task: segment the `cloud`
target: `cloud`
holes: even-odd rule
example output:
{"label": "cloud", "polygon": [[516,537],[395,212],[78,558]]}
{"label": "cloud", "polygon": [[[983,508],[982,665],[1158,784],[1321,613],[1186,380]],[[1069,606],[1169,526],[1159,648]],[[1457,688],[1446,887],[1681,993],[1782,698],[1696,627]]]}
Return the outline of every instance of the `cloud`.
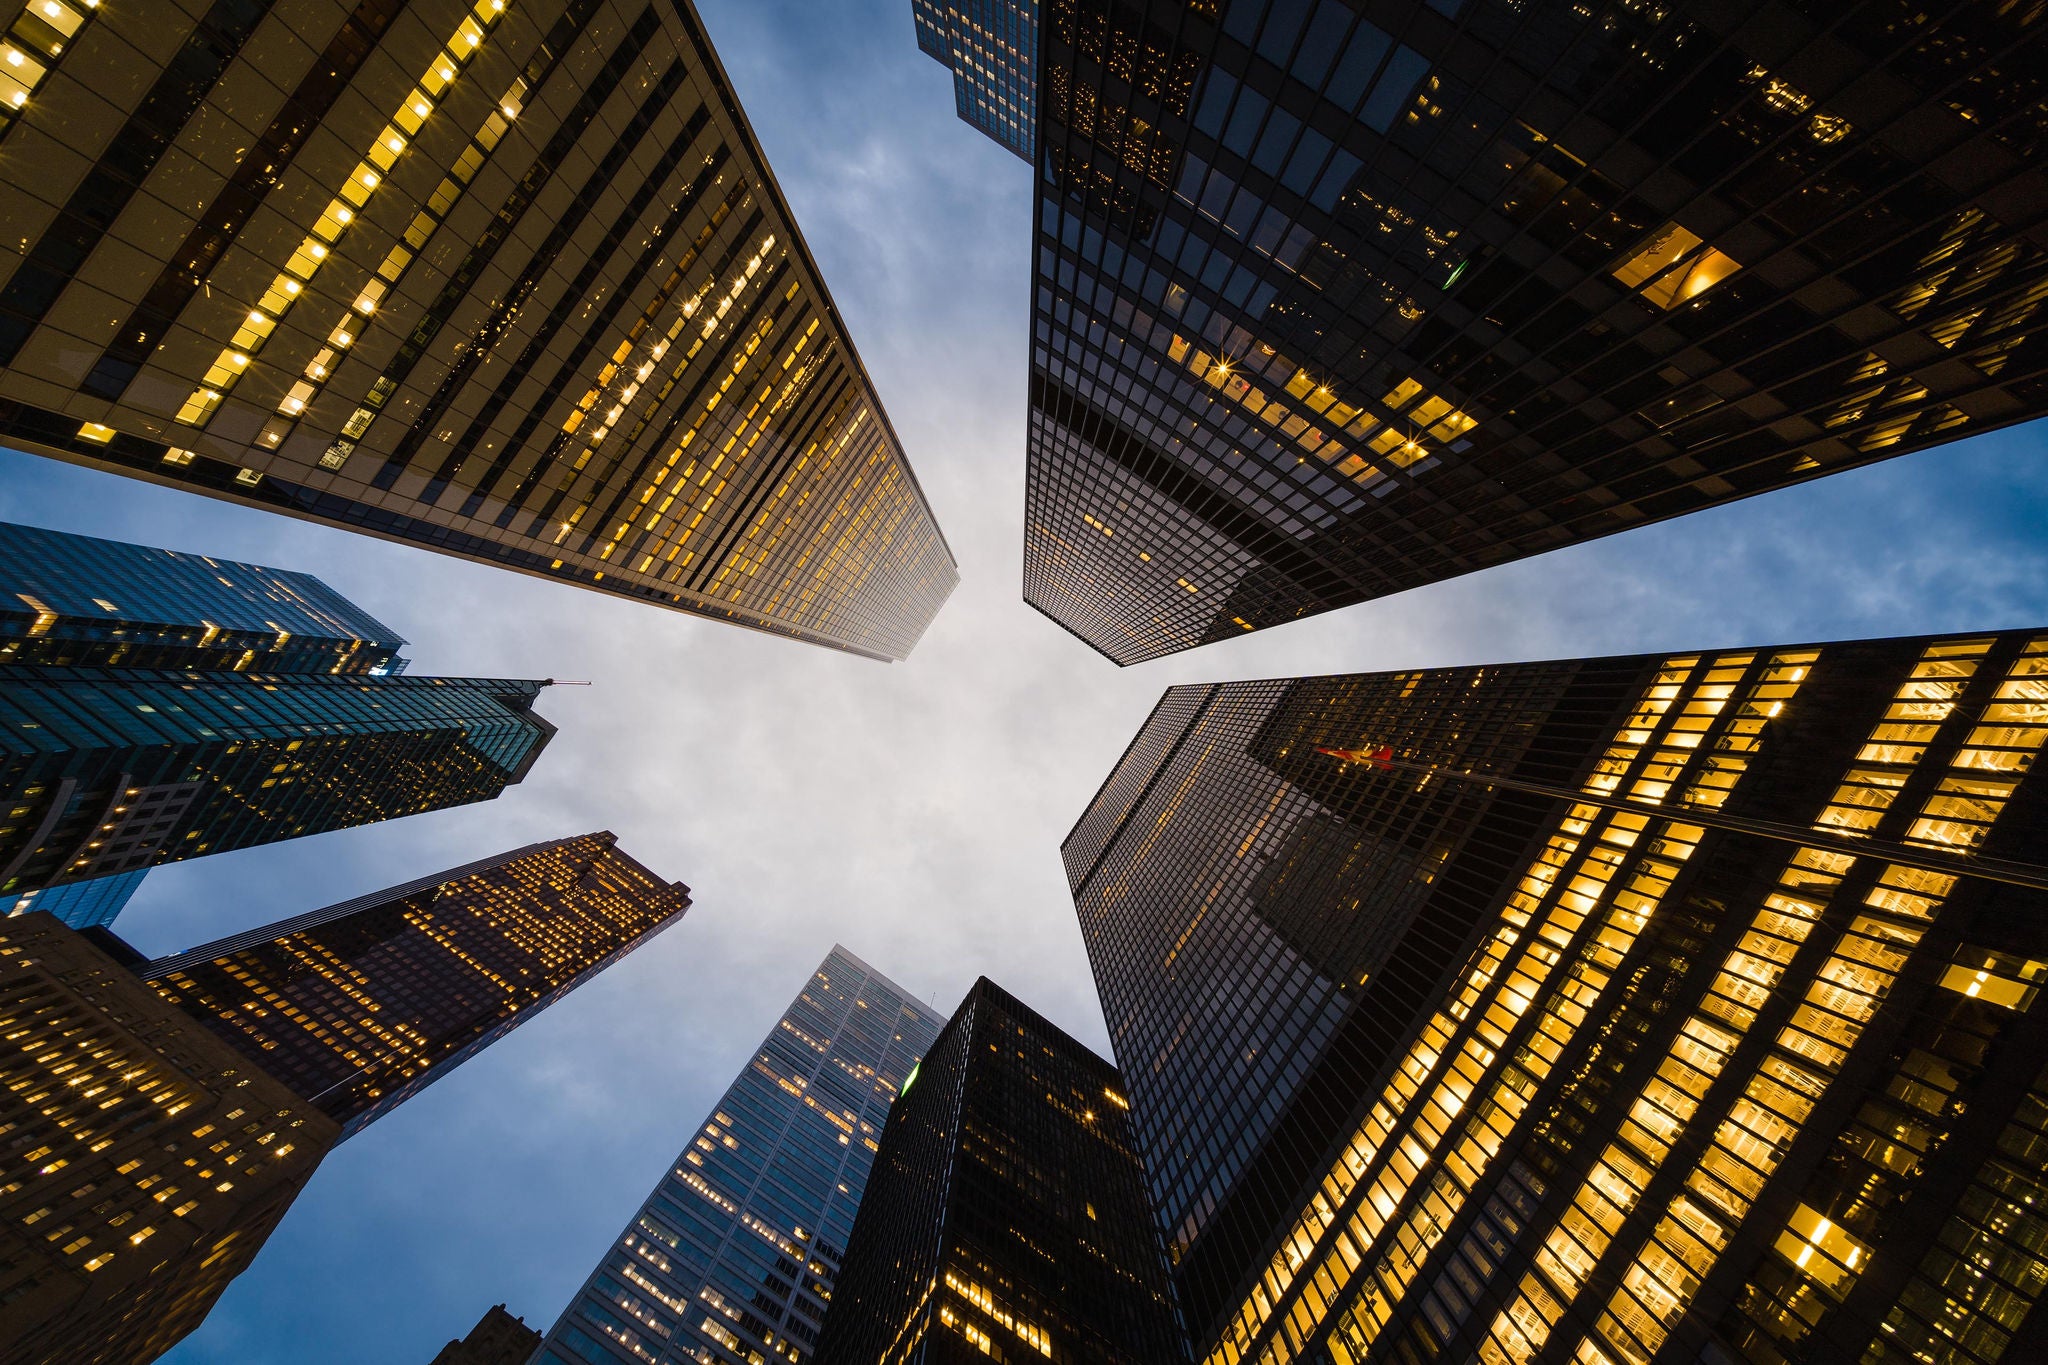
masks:
{"label": "cloud", "polygon": [[914,48],[907,0],[705,0],[703,14],[962,565],[963,584],[908,663],[890,667],[28,456],[0,456],[0,517],[313,571],[414,641],[415,671],[591,679],[540,703],[562,732],[525,784],[493,803],[198,861],[154,873],[121,925],[146,950],[170,950],[532,840],[606,827],[655,871],[691,883],[698,903],[684,922],[343,1147],[204,1327],[169,1359],[177,1365],[305,1365],[424,1360],[498,1301],[540,1326],[551,1321],[834,940],[946,1010],[985,972],[1095,1047],[1108,1045],[1059,863],[1057,846],[1164,687],[1182,682],[2040,623],[2048,617],[2048,485],[2039,426],[1963,443],[1130,669],[1115,669],[1019,601],[1031,171],[953,117],[949,75]]}

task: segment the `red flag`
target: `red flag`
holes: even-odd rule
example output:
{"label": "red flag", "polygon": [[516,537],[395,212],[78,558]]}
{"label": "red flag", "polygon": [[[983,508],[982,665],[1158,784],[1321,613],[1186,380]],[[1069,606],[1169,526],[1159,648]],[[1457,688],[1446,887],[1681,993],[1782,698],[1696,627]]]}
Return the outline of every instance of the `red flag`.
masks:
{"label": "red flag", "polygon": [[1318,746],[1317,752],[1348,762],[1367,762],[1382,770],[1390,769],[1393,755],[1391,747],[1383,745],[1376,749],[1364,749],[1348,750]]}

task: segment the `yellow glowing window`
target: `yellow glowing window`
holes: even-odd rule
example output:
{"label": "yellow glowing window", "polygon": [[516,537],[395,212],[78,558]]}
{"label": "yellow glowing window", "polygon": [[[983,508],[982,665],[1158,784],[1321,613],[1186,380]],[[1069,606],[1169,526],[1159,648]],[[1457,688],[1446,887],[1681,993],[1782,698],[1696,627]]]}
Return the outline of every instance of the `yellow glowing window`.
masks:
{"label": "yellow glowing window", "polygon": [[1695,297],[1741,268],[1739,263],[1717,249],[1704,244],[1700,237],[1675,223],[1656,231],[1644,246],[1611,273],[1625,285],[1638,287],[1642,298],[1668,310]]}
{"label": "yellow glowing window", "polygon": [[271,334],[276,324],[275,319],[262,311],[252,311],[247,315],[238,329],[231,343],[233,349],[244,352],[255,349]]}
{"label": "yellow glowing window", "polygon": [[338,199],[331,202],[315,225],[313,230],[316,235],[330,243],[338,237],[344,227],[354,219],[353,209]]}
{"label": "yellow glowing window", "polygon": [[1776,1240],[1776,1249],[1796,1266],[1815,1279],[1827,1292],[1839,1298],[1869,1260],[1869,1249],[1858,1239],[1803,1203],[1796,1207],[1787,1230]]}
{"label": "yellow glowing window", "polygon": [[1382,401],[1387,408],[1398,411],[1403,408],[1418,395],[1423,392],[1423,386],[1417,381],[1411,378],[1403,380],[1399,386],[1385,395]]}
{"label": "yellow glowing window", "polygon": [[199,425],[216,410],[222,400],[222,394],[217,390],[202,387],[194,392],[186,401],[176,416],[176,420],[182,424]]}
{"label": "yellow glowing window", "polygon": [[110,426],[95,422],[86,422],[79,429],[78,436],[82,439],[102,444],[109,443],[116,433]]}
{"label": "yellow glowing window", "polygon": [[31,89],[41,81],[48,69],[44,64],[29,56],[21,46],[9,43],[0,51],[4,51],[6,72],[18,85]]}
{"label": "yellow glowing window", "polygon": [[[16,110],[26,105],[31,88],[18,79],[19,69],[12,66],[0,66],[0,103]],[[7,52],[10,59],[16,54],[11,47]]]}
{"label": "yellow glowing window", "polygon": [[388,171],[407,146],[406,137],[393,125],[388,125],[369,150],[366,160],[379,171]]}
{"label": "yellow glowing window", "polygon": [[2016,1010],[2028,1009],[2038,994],[2040,981],[2048,971],[2048,963],[2019,958],[1982,949],[1965,947],[1959,951],[1955,961],[1940,979],[1942,986],[1974,999]]}

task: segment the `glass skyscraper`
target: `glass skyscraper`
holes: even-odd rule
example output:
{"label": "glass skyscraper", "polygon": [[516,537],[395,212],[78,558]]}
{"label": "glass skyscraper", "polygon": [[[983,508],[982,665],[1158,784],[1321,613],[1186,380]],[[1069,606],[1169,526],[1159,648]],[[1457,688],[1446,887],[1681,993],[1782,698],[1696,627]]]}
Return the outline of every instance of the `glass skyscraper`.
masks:
{"label": "glass skyscraper", "polygon": [[1784,0],[1732,9],[1613,0],[1447,0],[1362,6],[1349,0],[1058,0],[1043,7],[1024,585],[1026,600],[1119,663],[1133,663],[2035,417],[2048,410],[2048,255],[2031,235],[2048,143],[2031,72],[2048,60],[2048,32],[2031,6]]}
{"label": "glass skyscraper", "polygon": [[890,1104],[935,1038],[940,1023],[931,1011],[841,946],[834,947],[551,1330],[535,1365],[756,1365],[771,1359],[799,1363],[809,1359],[841,1266]]}
{"label": "glass skyscraper", "polygon": [[0,665],[0,896],[491,798],[524,777],[555,728],[531,710],[543,681],[14,666]]}
{"label": "glass skyscraper", "polygon": [[0,183],[17,210],[0,282],[0,439],[28,450],[623,597],[885,659],[906,656],[957,581],[956,564],[690,0],[615,5],[597,0],[384,0],[338,9],[326,0],[134,6],[55,0],[56,47],[17,47],[1,84]]}
{"label": "glass skyscraper", "polygon": [[613,834],[602,832],[523,847],[159,959],[135,969],[157,990],[341,1125],[342,1137],[352,1135],[681,918],[690,904],[687,886],[664,881],[618,849]]}
{"label": "glass skyscraper", "polygon": [[149,866],[494,797],[524,776],[555,729],[531,710],[543,682],[404,677],[403,639],[311,575],[0,522],[0,850],[0,905],[71,883],[95,882],[94,891],[65,892],[65,900],[110,918]]}
{"label": "glass skyscraper", "polygon": [[1037,92],[1037,43],[1040,5],[1037,0],[912,0],[918,47],[953,72],[957,115],[1026,161],[1035,163]]}
{"label": "glass skyscraper", "polygon": [[983,1361],[1053,1361],[1065,1365],[1168,1365],[1185,1358],[1118,1070],[984,977],[977,982],[910,1078],[892,1109],[816,1357],[817,1365],[963,1365]]}
{"label": "glass skyscraper", "polygon": [[0,522],[0,664],[72,665],[298,673],[384,674],[403,671],[403,639],[312,575]]}
{"label": "glass skyscraper", "polygon": [[5,915],[12,916],[38,911],[49,913],[71,928],[104,927],[112,923],[139,888],[147,873],[146,867],[87,880],[39,888],[0,900]]}
{"label": "glass skyscraper", "polygon": [[2048,969],[2048,808],[2032,774],[2048,734],[2048,634],[2009,632],[1229,684],[1171,689],[1064,845],[1066,864],[1198,1357],[1211,1365],[1452,1360],[1630,1365],[1811,1360],[2017,1362],[2048,1352],[2045,1151],[2048,1147],[2048,1011],[2038,1000]]}
{"label": "glass skyscraper", "polygon": [[246,1269],[339,1135],[335,1122],[138,980],[124,962],[44,913],[0,919],[0,1013],[7,1036],[0,1052],[0,1129],[9,1145],[0,1174],[0,1355],[21,1365],[149,1365],[199,1324],[232,1279]]}

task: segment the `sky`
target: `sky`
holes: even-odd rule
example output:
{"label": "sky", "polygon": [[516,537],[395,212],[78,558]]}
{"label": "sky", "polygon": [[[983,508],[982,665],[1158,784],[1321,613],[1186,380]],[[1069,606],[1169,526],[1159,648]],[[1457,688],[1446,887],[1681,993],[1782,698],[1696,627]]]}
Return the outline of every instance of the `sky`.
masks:
{"label": "sky", "polygon": [[916,51],[909,0],[699,0],[701,12],[960,562],[963,582],[907,663],[883,664],[0,449],[0,518],[315,573],[410,640],[414,674],[590,679],[545,693],[538,708],[561,729],[526,781],[489,803],[192,861],[153,872],[116,927],[146,953],[165,953],[536,840],[611,828],[626,851],[695,894],[684,921],[339,1148],[207,1322],[165,1359],[173,1365],[422,1365],[497,1302],[544,1330],[553,1320],[835,940],[945,1012],[985,973],[1099,1051],[1108,1045],[1057,848],[1163,689],[1176,683],[2048,624],[2048,422],[1978,438],[1129,669],[1112,665],[1020,602],[1030,169],[954,117],[949,73]]}

